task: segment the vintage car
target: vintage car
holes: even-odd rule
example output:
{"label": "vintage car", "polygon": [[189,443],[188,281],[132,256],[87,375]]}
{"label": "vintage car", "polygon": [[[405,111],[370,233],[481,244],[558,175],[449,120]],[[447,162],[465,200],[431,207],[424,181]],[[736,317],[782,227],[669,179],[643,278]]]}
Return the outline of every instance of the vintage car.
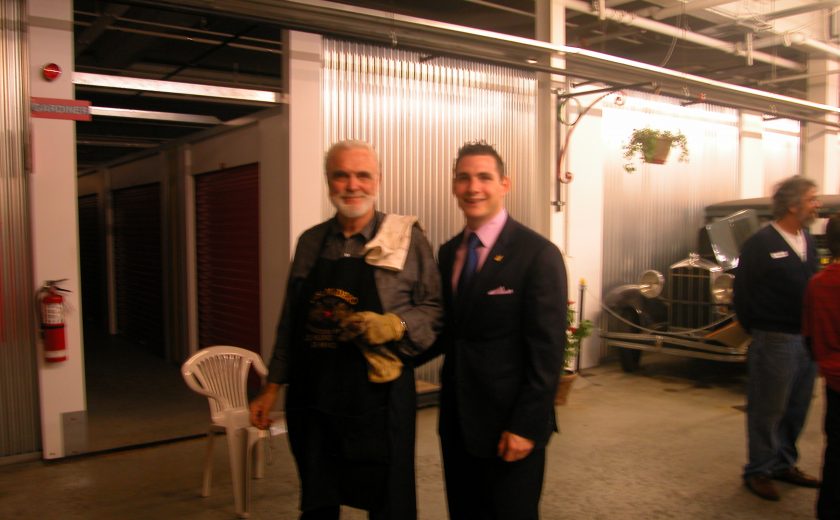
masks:
{"label": "vintage car", "polygon": [[[607,346],[617,348],[622,368],[629,373],[639,368],[642,351],[653,351],[682,356],[721,361],[738,362],[745,361],[751,338],[737,322],[732,304],[734,269],[737,265],[740,247],[749,236],[772,219],[770,197],[731,201],[708,206],[705,211],[707,224],[700,230],[697,250],[684,259],[670,266],[666,276],[652,269],[641,274],[637,283],[619,286],[608,292],[603,301],[608,315],[606,329],[600,334]],[[820,219],[810,228],[816,239],[821,264],[829,261],[824,242],[825,218],[840,211],[840,195],[821,196]]]}

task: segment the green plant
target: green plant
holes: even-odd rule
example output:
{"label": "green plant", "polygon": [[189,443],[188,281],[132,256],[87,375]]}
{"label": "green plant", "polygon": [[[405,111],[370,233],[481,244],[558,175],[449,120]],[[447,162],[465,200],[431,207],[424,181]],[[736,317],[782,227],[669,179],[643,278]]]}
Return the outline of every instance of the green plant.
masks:
{"label": "green plant", "polygon": [[[631,134],[630,139],[624,146],[624,158],[631,161],[635,155],[641,156],[646,162],[650,162],[657,144],[658,140],[669,140],[671,148],[678,147],[680,148],[679,162],[687,162],[689,153],[687,146],[687,140],[684,134],[679,131],[673,132],[656,130],[649,128],[635,129]],[[629,162],[624,165],[624,169],[629,173],[633,173],[636,169],[633,163]]]}
{"label": "green plant", "polygon": [[568,365],[579,353],[581,344],[583,339],[591,335],[593,326],[592,322],[587,319],[582,320],[575,326],[575,311],[573,306],[575,302],[569,301],[567,307],[567,341],[564,353],[564,365]]}

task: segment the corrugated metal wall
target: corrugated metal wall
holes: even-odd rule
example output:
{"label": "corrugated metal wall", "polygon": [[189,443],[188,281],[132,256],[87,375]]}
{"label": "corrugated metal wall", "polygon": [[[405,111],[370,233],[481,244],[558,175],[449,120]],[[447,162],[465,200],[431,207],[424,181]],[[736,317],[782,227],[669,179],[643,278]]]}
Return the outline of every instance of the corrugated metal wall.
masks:
{"label": "corrugated metal wall", "polygon": [[[359,139],[371,142],[380,154],[383,175],[378,207],[385,211],[418,215],[435,250],[463,227],[463,217],[451,193],[451,175],[452,161],[460,145],[467,141],[482,139],[495,146],[504,159],[513,185],[506,204],[511,215],[538,231],[547,232],[547,197],[536,175],[536,80],[534,74],[512,69],[439,57],[363,44],[324,39],[324,112],[325,143],[329,144],[342,139]],[[438,382],[438,363],[431,363],[418,372],[418,377],[431,382]]]}
{"label": "corrugated metal wall", "polygon": [[40,451],[40,431],[35,350],[36,322],[34,312],[30,227],[28,205],[28,175],[26,161],[29,111],[28,64],[25,2],[21,0],[0,0],[0,128],[2,132],[0,139],[0,250],[0,351],[4,359],[0,365],[0,457],[4,457]]}
{"label": "corrugated metal wall", "polygon": [[325,144],[349,138],[371,141],[381,156],[383,177],[378,207],[383,210],[418,215],[434,248],[460,230],[464,219],[451,193],[451,175],[452,161],[460,145],[467,141],[481,139],[495,145],[504,159],[514,187],[508,198],[507,207],[518,220],[546,232],[546,209],[535,179],[536,80],[533,74],[506,68],[443,58],[426,59],[422,54],[360,44],[324,39],[324,90]]}
{"label": "corrugated metal wall", "polygon": [[[704,223],[703,214],[705,205],[738,198],[739,177],[738,166],[738,113],[734,110],[705,105],[682,106],[675,100],[633,92],[620,107],[611,99],[603,105],[603,143],[608,158],[605,162],[605,206],[603,262],[603,287],[606,292],[619,284],[634,283],[645,269],[656,269],[665,274],[669,265],[696,250],[699,230]],[[625,172],[621,147],[628,139],[633,129],[645,127],[682,132],[687,136],[690,157],[687,163],[678,163],[674,150],[666,165],[641,165],[636,162],[636,173]]]}

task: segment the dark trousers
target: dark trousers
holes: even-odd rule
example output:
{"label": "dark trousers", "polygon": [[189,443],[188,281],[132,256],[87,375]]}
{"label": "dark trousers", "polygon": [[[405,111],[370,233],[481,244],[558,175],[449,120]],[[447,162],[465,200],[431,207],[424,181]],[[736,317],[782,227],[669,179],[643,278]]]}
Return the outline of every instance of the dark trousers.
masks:
{"label": "dark trousers", "polygon": [[840,393],[826,386],[826,410],[824,426],[826,437],[826,445],[823,464],[822,481],[817,504],[817,517],[821,520],[835,520],[840,519]]}
{"label": "dark trousers", "polygon": [[542,488],[545,464],[545,449],[537,449],[524,459],[514,462],[506,462],[498,457],[476,457],[468,453],[460,431],[453,432],[441,430],[441,443],[449,516],[450,520],[537,520],[539,516],[538,506]]}

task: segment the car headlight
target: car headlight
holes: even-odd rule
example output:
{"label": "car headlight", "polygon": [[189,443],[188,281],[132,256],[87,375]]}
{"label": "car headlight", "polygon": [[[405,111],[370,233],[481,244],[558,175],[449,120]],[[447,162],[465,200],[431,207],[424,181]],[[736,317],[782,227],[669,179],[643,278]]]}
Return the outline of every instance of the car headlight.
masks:
{"label": "car headlight", "polygon": [[639,290],[643,296],[650,299],[658,297],[662,292],[664,285],[664,278],[662,274],[655,270],[650,270],[643,272],[639,280]]}
{"label": "car headlight", "polygon": [[724,273],[718,275],[713,281],[711,290],[713,299],[715,304],[731,304],[733,300],[733,292],[734,276],[728,273]]}

